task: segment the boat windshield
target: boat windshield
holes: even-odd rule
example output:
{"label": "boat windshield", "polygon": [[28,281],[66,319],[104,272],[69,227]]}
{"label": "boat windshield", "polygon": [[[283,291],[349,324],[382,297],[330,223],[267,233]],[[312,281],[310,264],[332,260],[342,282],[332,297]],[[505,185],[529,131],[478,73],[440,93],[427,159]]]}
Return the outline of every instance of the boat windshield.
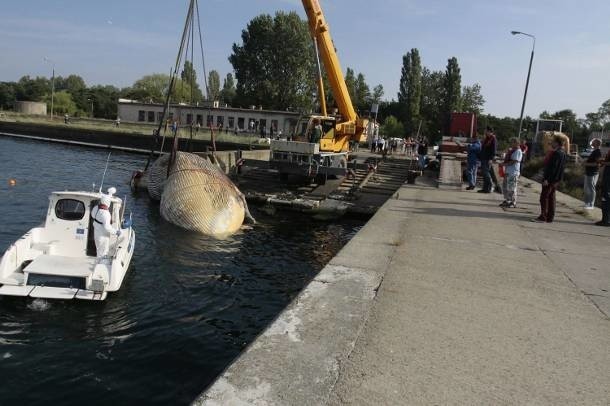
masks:
{"label": "boat windshield", "polygon": [[84,217],[85,213],[85,206],[83,202],[78,200],[72,199],[61,199],[56,202],[55,208],[55,213],[58,218],[64,220],[71,221],[75,221],[80,220]]}

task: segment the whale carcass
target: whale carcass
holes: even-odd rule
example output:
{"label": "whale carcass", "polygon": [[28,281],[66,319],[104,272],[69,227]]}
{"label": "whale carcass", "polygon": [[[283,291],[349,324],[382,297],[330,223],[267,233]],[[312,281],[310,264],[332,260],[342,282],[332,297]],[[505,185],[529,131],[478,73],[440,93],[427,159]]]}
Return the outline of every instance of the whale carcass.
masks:
{"label": "whale carcass", "polygon": [[166,221],[185,229],[221,238],[235,233],[242,225],[246,216],[252,220],[244,195],[239,190],[220,168],[205,158],[189,153],[177,151],[168,171],[168,166],[170,162],[170,155],[164,155],[158,158],[151,167],[148,173],[148,183],[149,195],[154,199],[160,199],[160,214]]}

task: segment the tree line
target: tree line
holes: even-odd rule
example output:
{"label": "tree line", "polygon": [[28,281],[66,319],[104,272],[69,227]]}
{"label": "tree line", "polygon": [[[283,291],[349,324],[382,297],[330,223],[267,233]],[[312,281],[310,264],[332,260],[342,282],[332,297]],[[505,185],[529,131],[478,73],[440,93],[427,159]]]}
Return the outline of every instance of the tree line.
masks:
{"label": "tree line", "polygon": [[[264,13],[252,19],[242,31],[240,43],[233,43],[229,61],[234,69],[222,78],[218,71],[204,72],[202,84],[192,63],[186,60],[175,83],[171,96],[171,102],[195,103],[213,100],[236,107],[258,106],[267,109],[309,112],[319,111],[318,89],[316,85],[317,69],[314,50],[307,23],[294,12],[287,13],[279,11],[273,16]],[[480,84],[462,85],[461,72],[457,57],[449,58],[444,71],[434,71],[423,65],[418,48],[413,48],[403,56],[397,100],[383,101],[384,90],[381,85],[370,87],[363,74],[347,66],[344,77],[354,107],[361,116],[369,116],[372,104],[379,104],[379,118],[385,135],[395,137],[412,136],[419,133],[436,142],[448,130],[450,113],[456,111],[473,112],[478,115],[479,133],[487,125],[493,126],[501,140],[517,135],[520,120],[509,117],[497,117],[483,112],[485,102]],[[111,119],[116,118],[118,98],[125,98],[154,103],[164,103],[169,88],[170,76],[162,73],[153,73],[138,79],[130,87],[120,88],[110,85],[97,85],[89,87],[78,74],[55,78],[54,110],[56,114],[86,115]],[[567,109],[551,113],[543,111],[539,118],[560,119],[564,120],[564,131],[578,143],[582,143],[591,131],[598,131],[610,124],[610,99],[595,112],[589,113],[580,120],[572,110]],[[50,78],[25,76],[16,82],[0,82],[0,109],[12,109],[15,100],[24,100],[48,102],[50,111],[51,83]],[[328,80],[323,70],[327,104],[330,112],[335,104]],[[527,116],[524,121],[524,136],[533,137],[535,119]]]}
{"label": "tree line", "polygon": [[450,123],[450,113],[455,112],[472,112],[480,116],[483,111],[485,100],[481,92],[481,87],[478,83],[462,87],[461,78],[461,72],[457,58],[453,57],[448,59],[445,71],[433,71],[422,65],[419,49],[413,48],[403,56],[402,61],[401,75],[397,99],[383,103],[381,109],[382,115],[381,119],[384,124],[383,129],[387,136],[398,137],[424,135],[433,140],[438,140],[442,134],[447,133]]}

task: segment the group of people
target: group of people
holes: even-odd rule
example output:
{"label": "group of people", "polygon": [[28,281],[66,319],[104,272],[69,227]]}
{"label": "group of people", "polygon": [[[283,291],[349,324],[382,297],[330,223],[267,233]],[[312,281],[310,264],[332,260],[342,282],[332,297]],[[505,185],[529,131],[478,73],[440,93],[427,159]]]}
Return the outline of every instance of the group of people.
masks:
{"label": "group of people", "polygon": [[[496,192],[503,194],[504,200],[499,206],[513,209],[517,207],[517,198],[518,182],[524,159],[529,151],[526,143],[515,138],[510,139],[510,147],[498,165],[503,175],[502,187],[499,183],[492,165],[495,159],[497,151],[497,142],[493,128],[487,126],[484,138],[482,142],[474,135],[472,141],[467,147],[467,175],[468,185],[467,190],[475,189],[479,164],[483,178],[483,187],[476,192],[483,193],[491,193],[493,184]],[[555,196],[558,187],[563,178],[568,157],[565,147],[565,136],[557,135],[552,138],[551,148],[544,158],[542,189],[540,197],[540,215],[531,221],[550,223],[554,221],[555,215],[556,200]],[[596,197],[596,186],[601,168],[603,168],[603,179],[601,183],[602,194],[601,198],[602,220],[594,224],[601,226],[610,226],[610,150],[604,159],[600,150],[601,140],[595,138],[591,143],[593,150],[584,165],[586,170],[584,186],[585,197],[584,209],[593,209]]]}
{"label": "group of people", "polygon": [[376,135],[371,142],[371,152],[375,153],[390,154],[399,152],[405,155],[418,158],[418,166],[422,171],[427,165],[427,159],[429,143],[426,137],[419,137],[416,139],[409,137],[402,139],[394,138],[386,139]]}
{"label": "group of people", "polygon": [[[568,156],[565,150],[565,136],[557,135],[553,137],[551,150],[547,153],[544,159],[542,186],[540,198],[540,215],[531,221],[550,223],[554,221],[556,200],[555,196],[558,187],[563,178]],[[610,150],[603,159],[600,149],[601,140],[595,138],[591,143],[593,151],[584,164],[585,168],[584,197],[584,208],[589,210],[595,207],[597,179],[603,167],[601,186],[602,195],[601,200],[602,219],[594,224],[598,226],[610,227]]]}
{"label": "group of people", "polygon": [[[481,167],[481,174],[483,178],[483,188],[477,191],[480,193],[492,193],[492,188],[498,193],[503,193],[503,190],[499,183],[492,165],[497,153],[497,140],[493,128],[488,126],[485,132],[485,136],[482,142],[478,139],[478,135],[474,133],[472,141],[467,147],[467,180],[469,185],[466,190],[471,190],[475,189],[477,178],[477,174],[479,166]],[[518,160],[522,161],[522,155]],[[519,164],[519,173],[521,167]],[[513,140],[510,141],[512,146]],[[513,170],[512,166],[509,171]]]}

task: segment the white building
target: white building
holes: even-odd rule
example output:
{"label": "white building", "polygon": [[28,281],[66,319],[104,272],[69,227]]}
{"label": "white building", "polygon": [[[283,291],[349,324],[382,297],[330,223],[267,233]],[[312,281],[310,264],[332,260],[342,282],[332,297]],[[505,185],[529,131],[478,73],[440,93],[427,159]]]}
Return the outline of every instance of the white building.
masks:
{"label": "white building", "polygon": [[[252,132],[270,134],[270,129],[273,129],[273,134],[277,134],[280,129],[283,134],[291,134],[299,118],[299,113],[286,111],[276,111],[264,110],[256,108],[246,109],[219,106],[218,102],[195,106],[180,104],[170,104],[167,119],[171,122],[177,121],[179,125],[186,126],[197,123],[204,127],[211,127],[241,132],[248,131]],[[118,117],[125,122],[156,124],[161,120],[164,106],[162,104],[144,103],[138,101],[123,99],[119,99],[118,106]]]}

